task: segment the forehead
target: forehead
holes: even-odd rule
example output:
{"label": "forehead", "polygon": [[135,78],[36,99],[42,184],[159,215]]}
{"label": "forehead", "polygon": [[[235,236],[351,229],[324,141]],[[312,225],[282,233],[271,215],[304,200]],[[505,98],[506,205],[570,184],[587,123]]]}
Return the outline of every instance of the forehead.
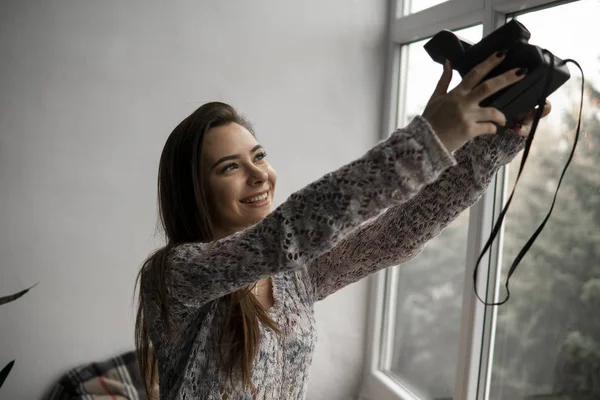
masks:
{"label": "forehead", "polygon": [[240,125],[233,123],[225,125],[213,128],[206,132],[203,142],[203,157],[209,161],[215,161],[222,157],[234,154],[242,155],[247,153],[259,143],[252,134],[247,129]]}

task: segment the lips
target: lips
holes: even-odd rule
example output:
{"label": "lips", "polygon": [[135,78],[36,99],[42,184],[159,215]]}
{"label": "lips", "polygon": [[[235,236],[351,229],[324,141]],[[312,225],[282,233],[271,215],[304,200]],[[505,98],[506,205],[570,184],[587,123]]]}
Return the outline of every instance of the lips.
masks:
{"label": "lips", "polygon": [[240,199],[241,202],[247,202],[257,197],[259,197],[263,195],[268,193],[269,190],[267,188],[267,190],[260,192],[258,192],[249,196]]}

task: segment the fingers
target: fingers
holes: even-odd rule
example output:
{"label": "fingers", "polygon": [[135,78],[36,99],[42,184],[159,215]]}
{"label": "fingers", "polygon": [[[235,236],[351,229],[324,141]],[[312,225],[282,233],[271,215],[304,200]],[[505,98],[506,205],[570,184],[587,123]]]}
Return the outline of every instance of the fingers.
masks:
{"label": "fingers", "polygon": [[552,108],[552,107],[551,103],[547,100],[545,102],[544,108],[542,114],[540,118],[544,118],[545,117],[551,112]]}
{"label": "fingers", "polygon": [[479,132],[482,134],[495,134],[497,131],[497,126],[490,122],[485,122],[483,123],[478,123],[476,127],[477,128],[477,132]]}
{"label": "fingers", "polygon": [[492,70],[504,60],[506,53],[505,51],[501,51],[494,54],[489,57],[484,61],[476,66],[466,75],[462,81],[462,82],[456,87],[469,92],[479,84],[483,78],[489,74]]}
{"label": "fingers", "polygon": [[446,94],[451,81],[453,72],[449,61],[445,60],[443,71],[442,75],[433,93],[432,98],[440,95]]}
{"label": "fingers", "polygon": [[477,122],[492,122],[501,126],[506,125],[507,121],[506,117],[501,111],[496,108],[492,107],[487,107],[483,108],[480,108],[476,116]]}
{"label": "fingers", "polygon": [[488,97],[501,90],[517,82],[525,77],[526,71],[525,69],[515,68],[495,77],[487,80],[475,87],[470,96],[471,100],[479,103]]}
{"label": "fingers", "polygon": [[[535,118],[535,116],[538,110],[538,108],[536,107],[528,113],[525,117],[521,119],[520,123],[524,125],[527,125],[531,123]],[[552,108],[552,107],[551,103],[547,100],[546,100],[540,119],[545,117],[551,112]]]}

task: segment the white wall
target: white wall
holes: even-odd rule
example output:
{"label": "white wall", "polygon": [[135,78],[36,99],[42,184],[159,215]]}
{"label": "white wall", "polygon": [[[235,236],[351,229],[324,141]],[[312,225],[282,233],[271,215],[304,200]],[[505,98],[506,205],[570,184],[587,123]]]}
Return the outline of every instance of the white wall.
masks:
{"label": "white wall", "polygon": [[[3,399],[36,399],[67,368],[132,349],[133,309],[132,292],[135,275],[143,258],[160,241],[154,237],[157,162],[164,141],[176,123],[205,101],[220,100],[233,104],[252,119],[278,173],[278,202],[320,175],[362,154],[379,137],[386,0],[222,1],[119,1],[0,0],[0,295],[13,292],[38,281],[40,285],[17,302],[0,308],[0,367],[15,357],[18,361],[0,394]],[[367,285],[365,280],[346,289],[318,305],[319,342],[311,374],[309,399],[349,399],[358,389],[363,360]]]}

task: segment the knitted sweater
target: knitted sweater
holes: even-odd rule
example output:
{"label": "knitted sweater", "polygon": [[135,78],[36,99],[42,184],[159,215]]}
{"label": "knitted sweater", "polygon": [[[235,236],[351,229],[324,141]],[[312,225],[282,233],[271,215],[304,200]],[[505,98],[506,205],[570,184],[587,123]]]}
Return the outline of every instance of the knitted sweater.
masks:
{"label": "knitted sweater", "polygon": [[[510,161],[523,147],[525,140],[510,130],[503,134],[479,136],[452,154],[447,151],[425,119],[416,116],[408,126],[393,133],[358,159],[321,178],[295,193],[259,223],[210,245],[203,243],[187,243],[174,248],[169,258],[170,279],[169,294],[175,331],[168,340],[163,331],[160,313],[144,270],[142,274],[142,289],[146,293],[145,313],[158,362],[161,399],[194,399],[221,400],[221,393],[227,393],[227,400],[272,399],[305,399],[308,375],[316,340],[314,303],[348,285],[383,269],[406,261],[416,256],[426,243],[480,197],[499,168]],[[258,393],[254,396],[239,386],[230,388],[219,373],[217,351],[223,317],[219,304],[225,295],[269,276],[273,287],[274,306],[267,311],[283,332],[281,337],[260,323],[260,347],[250,375]]]}

